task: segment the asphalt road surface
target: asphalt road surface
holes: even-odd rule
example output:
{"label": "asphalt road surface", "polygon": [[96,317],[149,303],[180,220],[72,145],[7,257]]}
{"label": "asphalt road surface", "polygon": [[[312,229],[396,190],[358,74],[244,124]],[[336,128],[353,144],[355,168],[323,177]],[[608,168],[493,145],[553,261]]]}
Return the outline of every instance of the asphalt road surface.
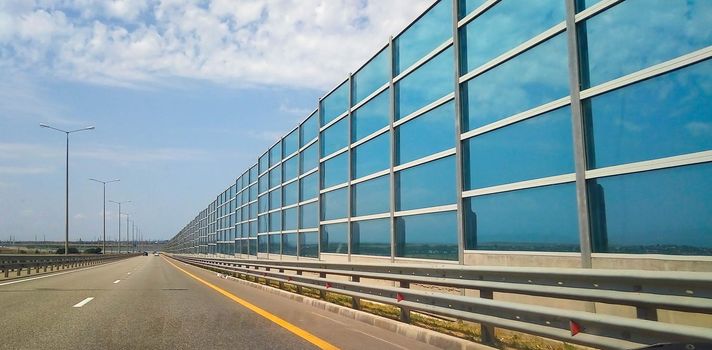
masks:
{"label": "asphalt road surface", "polygon": [[[0,281],[0,349],[283,349],[313,349],[319,346],[346,349],[435,349],[430,346],[412,339],[369,325],[231,281],[219,278],[214,273],[162,257],[148,255],[83,269],[30,277],[14,281]],[[265,310],[261,315],[235,301],[236,297]],[[199,278],[222,290],[218,291],[195,278]]]}

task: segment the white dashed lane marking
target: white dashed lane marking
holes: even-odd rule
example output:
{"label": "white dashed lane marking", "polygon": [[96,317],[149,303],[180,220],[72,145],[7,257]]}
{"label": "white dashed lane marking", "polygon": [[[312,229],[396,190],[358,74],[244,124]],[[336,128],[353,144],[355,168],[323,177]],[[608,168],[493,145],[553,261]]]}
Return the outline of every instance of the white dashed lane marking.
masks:
{"label": "white dashed lane marking", "polygon": [[80,308],[82,307],[94,299],[94,297],[89,297],[74,305],[72,306],[75,308]]}
{"label": "white dashed lane marking", "polygon": [[116,284],[120,282],[122,280],[117,280],[112,283],[115,284]]}

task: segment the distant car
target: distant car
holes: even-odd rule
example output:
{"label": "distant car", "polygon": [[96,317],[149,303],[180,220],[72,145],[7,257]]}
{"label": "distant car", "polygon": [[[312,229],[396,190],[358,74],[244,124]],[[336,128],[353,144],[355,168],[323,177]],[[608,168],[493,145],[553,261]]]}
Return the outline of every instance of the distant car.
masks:
{"label": "distant car", "polygon": [[156,252],[155,251],[154,256],[159,256],[159,254],[160,253]]}
{"label": "distant car", "polygon": [[144,251],[143,254],[143,256],[148,256],[148,252]]}

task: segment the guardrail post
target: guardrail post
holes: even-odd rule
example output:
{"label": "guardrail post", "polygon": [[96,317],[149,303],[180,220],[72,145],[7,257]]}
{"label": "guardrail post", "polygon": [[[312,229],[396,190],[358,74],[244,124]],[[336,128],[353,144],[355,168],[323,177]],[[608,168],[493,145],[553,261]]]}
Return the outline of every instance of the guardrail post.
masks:
{"label": "guardrail post", "polygon": [[5,269],[4,272],[4,277],[7,278],[9,277],[9,269]]}
{"label": "guardrail post", "polygon": [[658,321],[657,309],[653,307],[645,306],[637,306],[636,309],[636,314],[638,319],[643,319],[653,321]]}
{"label": "guardrail post", "polygon": [[[495,331],[494,327],[483,323],[480,323],[480,332],[481,342],[486,345],[496,345]],[[493,301],[493,291],[488,289],[480,289],[480,298],[488,299]]]}
{"label": "guardrail post", "polygon": [[[320,295],[321,299],[326,299],[326,291],[324,290],[320,290]],[[326,278],[326,273],[322,272],[320,272],[319,275],[320,278]]]}

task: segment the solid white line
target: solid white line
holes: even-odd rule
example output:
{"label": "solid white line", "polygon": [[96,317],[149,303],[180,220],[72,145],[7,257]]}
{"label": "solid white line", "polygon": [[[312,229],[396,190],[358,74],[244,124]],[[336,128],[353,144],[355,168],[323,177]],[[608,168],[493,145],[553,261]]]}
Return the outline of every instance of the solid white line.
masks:
{"label": "solid white line", "polygon": [[112,283],[115,284],[116,284],[120,282],[122,280],[117,280]]}
{"label": "solid white line", "polygon": [[360,333],[370,337],[381,341],[389,344],[393,346],[401,349],[408,350],[408,349],[404,347],[394,343],[378,337],[372,335],[362,331],[356,329],[352,329],[352,330]]}
{"label": "solid white line", "polygon": [[314,315],[324,318],[328,319],[336,323],[346,326],[346,324],[342,322],[327,316],[319,314],[314,312],[309,312],[312,313]]}
{"label": "solid white line", "polygon": [[88,303],[95,298],[93,297],[89,297],[74,305],[72,306],[75,308],[80,308],[82,307]]}
{"label": "solid white line", "polygon": [[0,283],[0,286],[10,285],[12,284],[26,282],[39,279],[56,276],[77,272],[85,270],[97,268],[114,264],[124,261],[125,260],[116,261],[99,265],[78,269],[43,275],[35,277],[29,278],[24,278],[20,280],[4,282],[5,283]]}

